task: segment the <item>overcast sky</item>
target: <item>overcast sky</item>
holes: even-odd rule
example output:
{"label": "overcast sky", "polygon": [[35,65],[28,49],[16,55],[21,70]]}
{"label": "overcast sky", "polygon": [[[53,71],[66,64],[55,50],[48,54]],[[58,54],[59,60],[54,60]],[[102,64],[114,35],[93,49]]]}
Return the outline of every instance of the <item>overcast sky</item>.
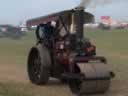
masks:
{"label": "overcast sky", "polygon": [[[50,13],[59,11],[72,8],[78,5],[79,4],[79,0],[0,0],[0,24],[12,24],[16,25],[20,23],[18,22],[24,21],[24,22],[28,19],[30,19],[34,17],[37,17],[45,15]],[[115,19],[128,19],[128,0],[114,0],[118,2],[113,2],[112,4],[106,5],[98,5],[94,11],[94,8],[88,8],[87,10],[95,15],[97,20],[99,20],[100,16],[105,16],[103,15],[111,16]]]}

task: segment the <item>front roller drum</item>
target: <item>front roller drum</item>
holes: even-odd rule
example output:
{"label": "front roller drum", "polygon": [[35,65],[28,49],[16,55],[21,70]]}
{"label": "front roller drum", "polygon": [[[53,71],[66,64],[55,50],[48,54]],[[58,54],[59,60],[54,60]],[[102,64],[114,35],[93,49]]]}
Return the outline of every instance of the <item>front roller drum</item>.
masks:
{"label": "front roller drum", "polygon": [[82,81],[81,85],[80,83],[80,88],[79,93],[82,94],[90,94],[101,93],[105,93],[108,89],[110,84],[110,80],[90,80],[88,81]]}
{"label": "front roller drum", "polygon": [[80,79],[71,80],[73,81],[70,83],[70,87],[73,92],[79,94],[92,94],[101,93],[105,93],[109,88],[111,79],[110,72],[109,72],[107,64],[90,64],[86,63],[88,64],[78,64],[79,68],[80,68],[81,72],[84,76],[84,78]]}

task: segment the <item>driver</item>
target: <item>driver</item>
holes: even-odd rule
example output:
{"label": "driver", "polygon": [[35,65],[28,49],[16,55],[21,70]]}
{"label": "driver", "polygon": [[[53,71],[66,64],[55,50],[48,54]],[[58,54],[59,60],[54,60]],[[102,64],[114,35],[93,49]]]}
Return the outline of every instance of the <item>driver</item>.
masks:
{"label": "driver", "polygon": [[53,48],[54,36],[55,26],[55,22],[48,22],[45,26],[45,31],[44,32],[46,41],[45,44],[46,42],[49,48]]}

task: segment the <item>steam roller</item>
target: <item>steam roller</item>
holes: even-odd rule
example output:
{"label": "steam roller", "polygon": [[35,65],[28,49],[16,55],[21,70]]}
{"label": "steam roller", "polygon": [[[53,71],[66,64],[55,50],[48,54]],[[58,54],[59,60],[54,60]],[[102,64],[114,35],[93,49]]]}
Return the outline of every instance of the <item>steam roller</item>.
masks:
{"label": "steam roller", "polygon": [[84,8],[78,7],[80,8],[75,8],[73,9],[60,12],[37,18],[33,19],[27,21],[27,25],[30,29],[33,26],[37,26],[36,32],[37,41],[36,45],[31,48],[28,57],[27,68],[29,80],[34,84],[39,85],[46,85],[50,77],[56,78],[63,82],[66,82],[69,86],[72,92],[78,94],[87,94],[104,93],[108,90],[111,82],[111,78],[115,75],[108,67],[107,61],[105,57],[96,55],[96,46],[91,43],[89,39],[86,38],[86,34],[84,34],[84,24],[92,22],[94,22],[94,16],[90,13],[84,11]]}

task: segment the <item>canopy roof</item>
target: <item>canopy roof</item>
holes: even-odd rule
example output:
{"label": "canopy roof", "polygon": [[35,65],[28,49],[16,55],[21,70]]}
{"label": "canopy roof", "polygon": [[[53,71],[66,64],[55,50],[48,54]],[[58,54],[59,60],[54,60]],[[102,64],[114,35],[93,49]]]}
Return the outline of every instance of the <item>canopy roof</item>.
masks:
{"label": "canopy roof", "polygon": [[[51,21],[55,21],[59,20],[59,17],[63,17],[61,18],[66,17],[67,17],[73,13],[73,10],[66,10],[68,11],[63,11],[49,15],[36,18],[28,20],[26,23],[27,25],[27,27],[34,26],[41,24],[44,24]],[[86,23],[93,22],[94,21],[94,17],[91,13],[85,12],[83,13],[85,13],[85,17],[84,22]]]}

